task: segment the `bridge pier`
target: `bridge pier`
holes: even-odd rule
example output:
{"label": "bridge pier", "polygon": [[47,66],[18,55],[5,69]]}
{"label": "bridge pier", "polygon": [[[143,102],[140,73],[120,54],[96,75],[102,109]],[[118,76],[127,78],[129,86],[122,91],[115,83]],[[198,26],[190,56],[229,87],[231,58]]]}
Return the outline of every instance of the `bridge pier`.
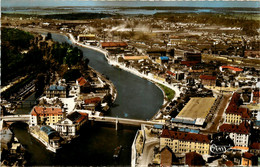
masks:
{"label": "bridge pier", "polygon": [[116,119],[115,126],[116,132],[118,129],[118,122],[119,124],[118,119]]}

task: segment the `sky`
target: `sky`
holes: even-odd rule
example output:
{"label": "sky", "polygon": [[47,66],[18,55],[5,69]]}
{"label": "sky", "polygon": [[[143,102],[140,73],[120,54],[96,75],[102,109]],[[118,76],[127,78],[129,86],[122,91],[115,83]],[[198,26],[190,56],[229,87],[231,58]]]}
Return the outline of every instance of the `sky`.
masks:
{"label": "sky", "polygon": [[33,7],[50,6],[54,7],[59,6],[132,6],[136,7],[141,6],[171,6],[198,7],[220,7],[218,8],[225,7],[253,7],[255,8],[260,7],[260,1],[256,0],[247,1],[239,0],[234,1],[220,0],[213,1],[211,0],[188,0],[190,1],[184,0],[172,0],[160,2],[145,2],[141,0],[137,2],[134,0],[128,0],[115,1],[105,2],[107,1],[95,0],[91,1],[87,0],[2,0],[1,2],[1,6],[4,7]]}

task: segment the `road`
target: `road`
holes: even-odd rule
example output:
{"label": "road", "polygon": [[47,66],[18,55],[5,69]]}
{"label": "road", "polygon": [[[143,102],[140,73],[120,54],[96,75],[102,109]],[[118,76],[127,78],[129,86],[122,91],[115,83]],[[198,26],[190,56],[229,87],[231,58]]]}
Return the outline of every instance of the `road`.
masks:
{"label": "road", "polygon": [[220,107],[216,116],[215,117],[214,121],[213,122],[209,128],[205,130],[202,130],[202,132],[214,133],[217,132],[217,129],[220,123],[220,119],[221,120],[226,107],[228,105],[229,99],[231,96],[231,94],[224,94],[223,97],[223,99],[221,103],[220,102]]}
{"label": "road", "polygon": [[110,122],[114,123],[118,122],[119,124],[123,124],[136,125],[141,126],[141,124],[154,125],[164,125],[165,123],[154,121],[148,121],[136,119],[132,119],[122,118],[113,117],[97,116],[89,116],[89,120],[92,120],[102,122]]}
{"label": "road", "polygon": [[154,140],[146,141],[145,144],[142,156],[138,159],[139,161],[137,166],[140,167],[147,167],[149,163],[151,163],[152,162],[154,146],[159,145],[159,140],[157,137],[156,140]]}

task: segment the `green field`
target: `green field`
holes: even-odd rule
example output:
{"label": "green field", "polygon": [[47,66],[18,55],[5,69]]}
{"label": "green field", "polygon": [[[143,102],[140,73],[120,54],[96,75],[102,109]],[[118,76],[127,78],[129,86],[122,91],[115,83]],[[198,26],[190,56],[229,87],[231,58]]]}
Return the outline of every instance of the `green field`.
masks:
{"label": "green field", "polygon": [[164,92],[166,97],[168,101],[171,101],[173,99],[175,95],[175,91],[161,84],[158,84]]}

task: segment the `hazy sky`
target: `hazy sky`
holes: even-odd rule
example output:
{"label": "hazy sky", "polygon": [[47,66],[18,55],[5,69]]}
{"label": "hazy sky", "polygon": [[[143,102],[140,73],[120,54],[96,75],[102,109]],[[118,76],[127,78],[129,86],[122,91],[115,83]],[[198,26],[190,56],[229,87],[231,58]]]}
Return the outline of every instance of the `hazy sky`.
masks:
{"label": "hazy sky", "polygon": [[1,6],[4,7],[25,6],[31,7],[34,6],[176,6],[197,7],[260,7],[260,2],[255,0],[255,1],[224,1],[196,1],[196,2],[189,0],[191,1],[179,1],[179,0],[168,2],[137,2],[126,1],[122,2],[114,2],[95,1],[81,0],[2,0],[1,2]]}

